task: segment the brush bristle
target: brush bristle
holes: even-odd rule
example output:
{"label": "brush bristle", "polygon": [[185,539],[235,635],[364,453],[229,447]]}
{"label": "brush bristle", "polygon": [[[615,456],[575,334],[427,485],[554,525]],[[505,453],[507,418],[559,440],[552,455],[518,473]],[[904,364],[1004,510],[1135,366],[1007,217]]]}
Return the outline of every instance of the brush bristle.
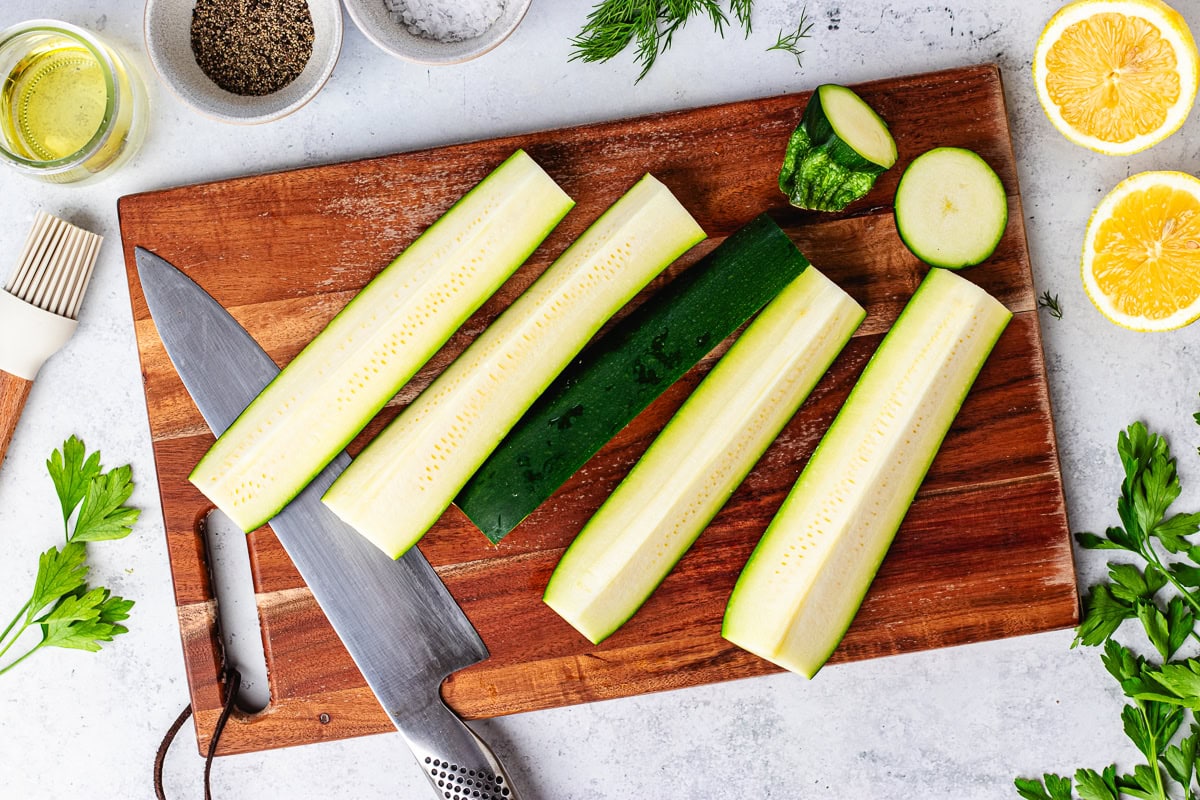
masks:
{"label": "brush bristle", "polygon": [[44,212],[39,211],[25,245],[17,268],[4,288],[7,292],[28,303],[55,314],[73,319],[77,316],[98,255],[102,237],[82,229]]}

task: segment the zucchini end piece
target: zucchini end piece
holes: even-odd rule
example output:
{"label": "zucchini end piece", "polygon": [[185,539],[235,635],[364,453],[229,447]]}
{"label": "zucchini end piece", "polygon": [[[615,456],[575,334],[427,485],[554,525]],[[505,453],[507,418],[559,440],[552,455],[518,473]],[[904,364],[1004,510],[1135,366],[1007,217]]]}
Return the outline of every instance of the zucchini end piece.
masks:
{"label": "zucchini end piece", "polygon": [[790,138],[779,177],[780,189],[795,207],[819,211],[840,211],[869,192],[877,177],[893,165],[897,157],[896,147],[884,121],[852,89],[828,83],[818,88],[811,97],[800,122]]}

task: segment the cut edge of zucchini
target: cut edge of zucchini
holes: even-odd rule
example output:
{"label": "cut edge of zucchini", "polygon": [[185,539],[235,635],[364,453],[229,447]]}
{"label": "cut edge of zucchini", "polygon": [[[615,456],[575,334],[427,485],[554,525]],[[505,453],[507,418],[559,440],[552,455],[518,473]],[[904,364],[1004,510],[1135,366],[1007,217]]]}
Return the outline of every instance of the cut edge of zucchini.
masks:
{"label": "cut edge of zucchini", "polygon": [[885,122],[862,98],[849,88],[835,84],[827,84],[818,88],[821,106],[830,125],[837,136],[864,159],[886,170],[894,165],[897,159],[897,150],[895,142]]}

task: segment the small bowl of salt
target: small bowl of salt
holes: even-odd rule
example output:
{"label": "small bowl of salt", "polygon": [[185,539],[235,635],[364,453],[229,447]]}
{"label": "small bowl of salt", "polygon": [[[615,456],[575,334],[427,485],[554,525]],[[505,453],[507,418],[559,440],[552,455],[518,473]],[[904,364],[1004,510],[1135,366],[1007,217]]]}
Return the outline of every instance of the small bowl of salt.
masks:
{"label": "small bowl of salt", "polygon": [[368,39],[393,56],[416,63],[442,65],[461,63],[487,53],[506,39],[525,17],[532,0],[344,0],[348,12],[355,23]]}

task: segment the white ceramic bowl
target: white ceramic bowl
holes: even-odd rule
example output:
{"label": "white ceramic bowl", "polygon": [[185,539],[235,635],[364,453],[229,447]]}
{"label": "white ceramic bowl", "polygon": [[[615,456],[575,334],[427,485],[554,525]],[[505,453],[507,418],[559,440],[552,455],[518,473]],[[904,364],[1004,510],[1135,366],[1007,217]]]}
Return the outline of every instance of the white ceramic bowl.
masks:
{"label": "white ceramic bowl", "polygon": [[500,17],[486,32],[475,38],[457,42],[441,42],[413,34],[392,16],[383,0],[344,0],[346,8],[354,22],[367,38],[386,52],[398,58],[422,64],[446,65],[464,62],[485,54],[500,44],[515,30],[527,13],[532,0],[508,0]]}
{"label": "white ceramic bowl", "polygon": [[202,113],[222,121],[237,124],[255,124],[271,121],[292,113],[313,98],[325,84],[333,70],[340,52],[343,35],[342,13],[339,0],[307,0],[314,28],[313,50],[307,65],[294,81],[276,92],[261,96],[241,96],[219,88],[198,66],[191,47],[191,23],[195,0],[147,0],[144,19],[146,45],[151,62],[162,81],[186,103]]}

